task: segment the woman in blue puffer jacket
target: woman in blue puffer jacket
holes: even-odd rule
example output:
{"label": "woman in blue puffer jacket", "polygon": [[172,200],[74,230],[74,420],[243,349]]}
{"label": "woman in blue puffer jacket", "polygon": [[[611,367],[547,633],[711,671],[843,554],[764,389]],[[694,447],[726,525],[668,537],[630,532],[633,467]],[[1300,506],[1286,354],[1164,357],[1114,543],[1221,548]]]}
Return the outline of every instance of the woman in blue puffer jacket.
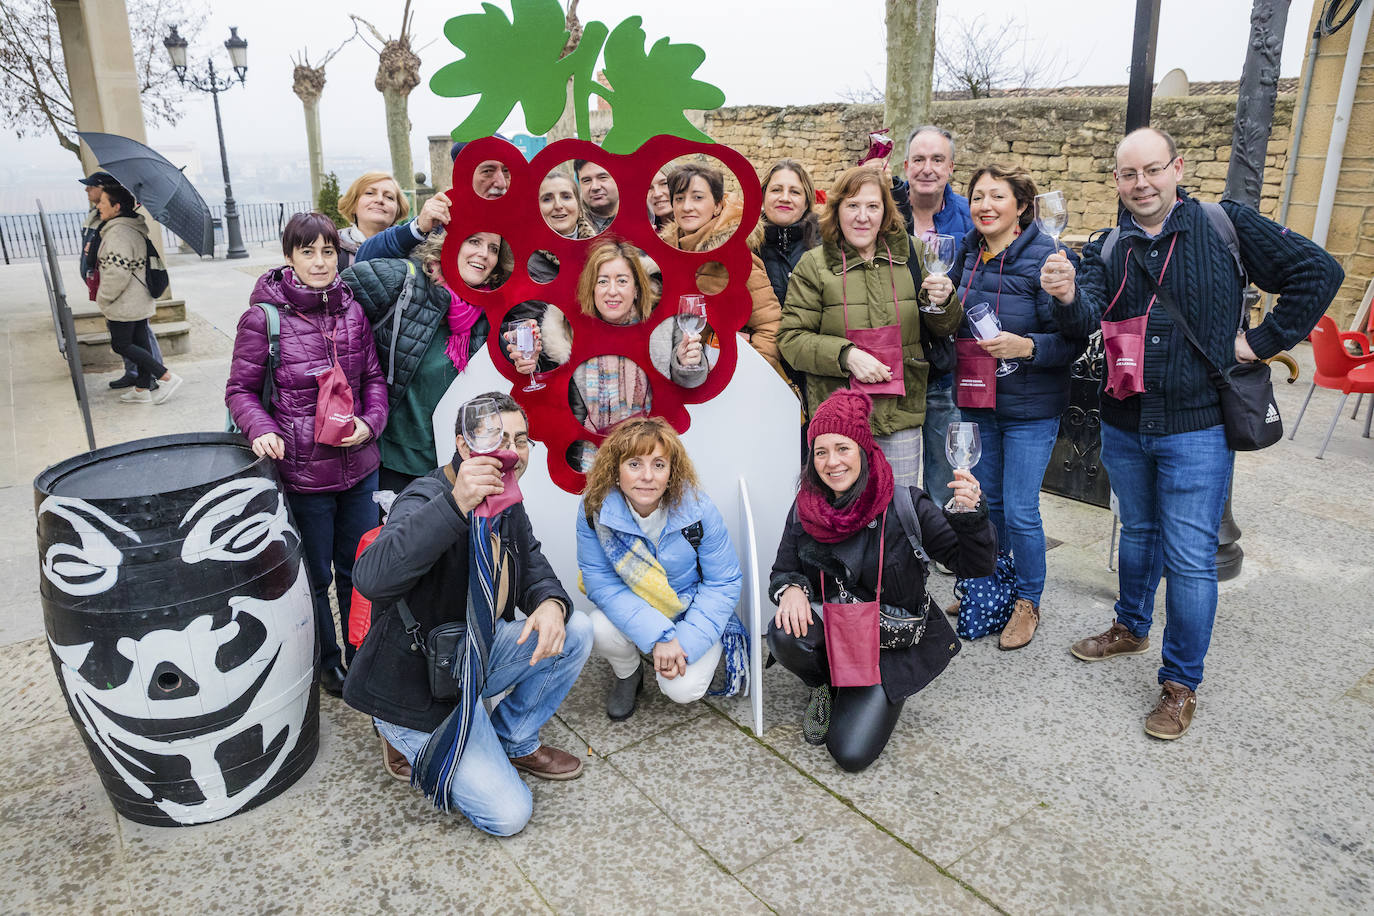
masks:
{"label": "woman in blue puffer jacket", "polygon": [[[1002,332],[990,340],[976,341],[985,356],[968,357],[970,344],[962,344],[956,376],[956,400],[964,420],[978,423],[983,451],[978,473],[1000,544],[1010,548],[1016,566],[1016,598],[1013,613],[999,640],[1000,649],[1018,649],[1030,642],[1037,627],[1046,573],[1045,540],[1039,509],[1039,490],[1069,397],[1070,366],[1085,349],[1086,340],[1064,334],[1053,318],[1052,297],[1040,287],[1040,268],[1058,245],[1034,225],[1033,204],[1037,190],[1027,170],[989,164],[974,171],[968,188],[974,228],[963,240],[957,261],[958,293],[966,311],[957,337],[973,339],[967,311],[984,302],[996,310]],[[988,392],[977,379],[993,389],[995,406],[971,398],[974,391]],[[1006,375],[993,376],[997,359],[1015,368]]]}
{"label": "woman in blue puffer jacket", "polygon": [[674,702],[689,703],[704,697],[723,652],[726,657],[727,695],[739,690],[747,656],[743,629],[733,613],[742,589],[742,574],[731,539],[719,511],[698,487],[694,468],[678,436],[662,418],[633,418],[618,425],[597,451],[577,519],[577,553],[582,587],[596,608],[592,612],[595,651],[609,661],[615,675],[606,706],[609,718],[619,721],[631,716],[643,684],[640,652],[651,653],[660,690]]}

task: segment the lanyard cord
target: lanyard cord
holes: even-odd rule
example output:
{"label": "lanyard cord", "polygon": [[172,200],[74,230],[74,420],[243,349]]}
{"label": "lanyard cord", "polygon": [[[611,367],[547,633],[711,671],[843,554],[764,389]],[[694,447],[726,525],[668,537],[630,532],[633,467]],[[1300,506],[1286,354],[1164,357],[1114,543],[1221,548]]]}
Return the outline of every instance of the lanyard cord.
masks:
{"label": "lanyard cord", "polygon": [[[885,525],[887,510],[885,509],[882,515],[882,520],[880,525],[877,588],[874,601],[880,603],[885,549]],[[822,570],[820,577],[822,596],[822,602],[825,603],[825,595],[824,584],[825,574]],[[845,591],[843,583],[836,579],[843,593]]]}
{"label": "lanyard cord", "polygon": [[[1115,306],[1124,288],[1129,270],[1130,264],[1133,259],[1128,252],[1123,272],[1121,283],[1109,306],[1103,313],[1103,318]],[[1164,277],[1171,260],[1177,240],[1178,234],[1174,233],[1159,277],[1156,282],[1162,286]],[[1157,298],[1157,294],[1152,294],[1145,315],[1148,316]],[[1128,248],[1132,247],[1128,243]]]}
{"label": "lanyard cord", "polygon": [[[995,313],[1000,316],[1000,295],[1002,288],[1003,271],[1006,259],[1006,250],[1000,253],[999,260],[998,289],[996,296]],[[964,291],[964,295],[960,301],[962,307],[972,289],[973,284],[979,265],[982,261],[981,254],[975,256],[975,263],[970,275],[969,281]],[[983,244],[981,240],[979,251],[983,250]]]}
{"label": "lanyard cord", "polygon": [[[842,260],[842,275],[841,273],[843,313],[846,337],[848,336],[849,330],[847,311],[847,260],[842,241],[839,246]],[[894,310],[897,324],[900,328],[901,320],[893,270],[892,256],[889,245],[884,241],[885,248],[889,259],[889,278],[891,286]]]}

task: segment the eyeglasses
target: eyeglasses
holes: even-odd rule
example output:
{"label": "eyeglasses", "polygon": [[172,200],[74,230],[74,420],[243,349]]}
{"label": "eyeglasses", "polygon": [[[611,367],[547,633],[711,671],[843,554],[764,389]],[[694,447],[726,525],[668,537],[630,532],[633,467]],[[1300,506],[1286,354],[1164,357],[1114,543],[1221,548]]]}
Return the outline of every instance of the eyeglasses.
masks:
{"label": "eyeglasses", "polygon": [[601,277],[596,280],[596,288],[604,290],[609,288],[613,282],[618,290],[627,290],[633,287],[633,278],[623,276],[614,278],[614,282],[611,278]]}
{"label": "eyeglasses", "polygon": [[[1171,160],[1166,163],[1147,166],[1142,170],[1148,181],[1157,178],[1172,166],[1175,160]],[[1120,170],[1115,173],[1117,182],[1123,184],[1134,184],[1142,173],[1135,170]]]}

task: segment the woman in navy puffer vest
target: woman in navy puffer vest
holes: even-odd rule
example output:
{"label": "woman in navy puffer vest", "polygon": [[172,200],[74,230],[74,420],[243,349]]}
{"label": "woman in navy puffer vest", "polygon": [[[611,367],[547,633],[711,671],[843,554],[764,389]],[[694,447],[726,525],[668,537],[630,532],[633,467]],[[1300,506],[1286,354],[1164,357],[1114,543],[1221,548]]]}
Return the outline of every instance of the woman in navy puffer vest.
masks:
{"label": "woman in navy puffer vest", "polygon": [[[273,375],[275,391],[269,404],[262,401],[269,362],[269,335],[265,310],[251,305],[239,319],[225,400],[235,424],[242,430],[258,456],[275,459],[300,536],[311,583],[321,650],[321,685],[335,696],[341,694],[343,678],[341,642],[336,638],[328,591],[331,580],[335,582],[343,630],[346,635],[352,592],[352,566],[360,537],[377,523],[372,494],[377,488],[379,453],[376,437],[382,433],[388,418],[387,388],[377,357],[371,326],[337,271],[339,236],[331,220],[317,212],[294,215],[283,230],[283,249],[289,264],[268,271],[258,281],[250,301],[275,305],[279,316],[280,363]],[[353,394],[354,426],[338,446],[317,442],[315,418],[320,386],[317,376],[333,364],[335,356]]]}
{"label": "woman in navy puffer vest", "polygon": [[[1001,649],[1017,649],[1029,643],[1036,629],[1046,573],[1044,533],[1039,510],[1039,490],[1059,428],[1059,420],[1069,403],[1070,366],[1085,349],[1086,340],[1065,335],[1053,318],[1052,299],[1040,286],[1040,266],[1057,249],[1054,240],[1039,232],[1034,222],[1035,185],[1024,169],[988,165],[975,171],[968,187],[974,230],[963,239],[956,265],[959,294],[966,313],[957,337],[973,338],[966,311],[983,301],[995,308],[1003,330],[995,339],[977,342],[983,352],[1015,366],[1014,372],[995,378],[995,407],[974,406],[964,379],[974,375],[973,362],[961,354],[956,383],[956,401],[965,420],[978,423],[983,451],[978,472],[1002,549],[1009,547],[1016,565],[1016,599],[1013,614],[998,642]],[[987,359],[987,370],[977,376],[987,380],[996,363]]]}

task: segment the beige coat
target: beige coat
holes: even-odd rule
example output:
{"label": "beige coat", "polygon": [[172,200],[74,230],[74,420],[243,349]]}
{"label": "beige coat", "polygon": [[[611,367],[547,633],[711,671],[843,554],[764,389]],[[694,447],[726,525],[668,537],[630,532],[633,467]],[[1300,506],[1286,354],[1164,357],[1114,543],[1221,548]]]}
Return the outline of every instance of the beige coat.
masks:
{"label": "beige coat", "polygon": [[145,320],[154,316],[156,309],[153,298],[146,286],[146,244],[148,237],[148,227],[145,219],[140,213],[127,216],[118,216],[106,222],[102,228],[98,259],[100,278],[96,301],[98,307],[107,320],[124,322]]}

